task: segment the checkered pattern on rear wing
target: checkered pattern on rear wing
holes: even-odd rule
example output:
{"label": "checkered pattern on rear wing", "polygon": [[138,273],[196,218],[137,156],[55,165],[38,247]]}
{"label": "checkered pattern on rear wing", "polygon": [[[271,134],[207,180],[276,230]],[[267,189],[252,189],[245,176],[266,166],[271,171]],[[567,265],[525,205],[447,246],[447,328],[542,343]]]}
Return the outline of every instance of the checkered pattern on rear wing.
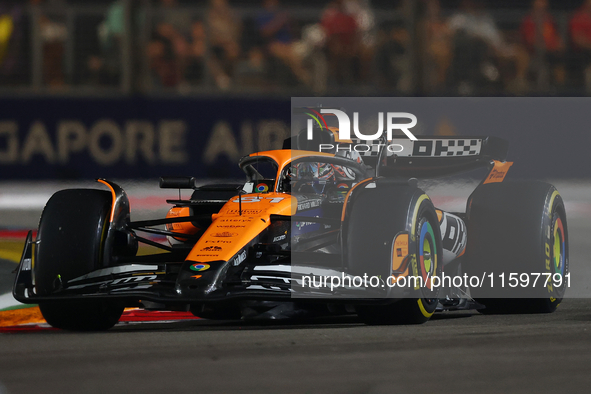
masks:
{"label": "checkered pattern on rear wing", "polygon": [[[476,156],[480,155],[482,147],[482,139],[421,139],[414,141],[404,138],[400,138],[388,141],[386,151],[388,156],[396,155],[400,157],[461,157]],[[357,139],[353,139],[353,144],[340,144],[337,149],[342,152],[349,149],[357,151],[361,156],[370,157],[377,157],[381,147],[385,144],[378,141],[364,141]]]}

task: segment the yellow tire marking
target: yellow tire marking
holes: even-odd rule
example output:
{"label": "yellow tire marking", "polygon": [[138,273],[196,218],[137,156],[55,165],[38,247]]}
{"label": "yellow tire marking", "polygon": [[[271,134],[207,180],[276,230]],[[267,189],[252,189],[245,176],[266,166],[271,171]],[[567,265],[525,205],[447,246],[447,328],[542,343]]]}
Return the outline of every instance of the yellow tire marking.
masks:
{"label": "yellow tire marking", "polygon": [[424,317],[430,318],[433,314],[435,312],[427,312],[423,305],[422,300],[423,299],[418,299],[417,302],[422,313]]}
{"label": "yellow tire marking", "polygon": [[552,218],[552,209],[555,198],[560,195],[558,191],[556,190],[552,193],[549,205],[549,209],[548,214],[549,218]]}
{"label": "yellow tire marking", "polygon": [[[411,230],[411,237],[414,241],[416,238],[416,226],[418,211],[421,205],[424,200],[431,200],[426,194],[423,194],[418,200],[415,206],[412,223]],[[430,318],[434,312],[429,313],[425,309],[421,299],[417,299],[418,306],[421,312],[426,318]]]}
{"label": "yellow tire marking", "polygon": [[430,200],[428,196],[424,193],[418,200],[415,206],[412,222],[411,231],[411,239],[414,241],[416,238],[416,224],[418,211],[420,207],[420,206],[424,200]]}

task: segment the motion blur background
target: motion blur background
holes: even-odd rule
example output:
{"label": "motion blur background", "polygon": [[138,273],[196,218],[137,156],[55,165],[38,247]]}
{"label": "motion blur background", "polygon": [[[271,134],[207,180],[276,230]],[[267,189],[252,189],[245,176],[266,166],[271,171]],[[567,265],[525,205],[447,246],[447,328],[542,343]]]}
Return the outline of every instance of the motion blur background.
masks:
{"label": "motion blur background", "polygon": [[[192,175],[208,179],[238,176],[236,161],[244,154],[278,147],[289,132],[291,96],[587,96],[591,94],[591,0],[290,0],[201,0],[0,0],[0,180],[47,179],[152,178],[165,174]],[[479,134],[479,130],[464,130],[451,119],[442,119],[436,130],[421,130],[421,134]],[[522,128],[513,131],[527,141],[551,137],[544,131]],[[568,138],[585,147],[591,142],[588,132],[582,128]],[[580,168],[567,176],[586,177]],[[546,154],[536,148],[531,154]],[[564,152],[566,161],[574,152]],[[517,143],[513,150],[525,150]]]}
{"label": "motion blur background", "polygon": [[381,94],[439,95],[508,94],[587,94],[591,89],[591,2],[579,0],[566,1],[534,0],[346,0],[338,1],[298,0],[281,2],[277,0],[151,0],[2,0],[0,4],[0,80],[3,92],[95,95],[104,94],[181,94],[185,95],[224,94],[338,95]]}

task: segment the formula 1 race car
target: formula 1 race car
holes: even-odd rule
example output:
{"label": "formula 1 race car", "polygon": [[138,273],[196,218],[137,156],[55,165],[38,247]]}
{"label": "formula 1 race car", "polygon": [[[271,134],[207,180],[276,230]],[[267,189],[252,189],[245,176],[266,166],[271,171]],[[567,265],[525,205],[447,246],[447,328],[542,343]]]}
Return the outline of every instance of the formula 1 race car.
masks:
{"label": "formula 1 race car", "polygon": [[[160,188],[191,189],[191,199],[167,200],[172,206],[166,218],[132,222],[127,194],[113,182],[99,179],[109,190],[69,189],[54,193],[42,213],[36,239],[28,235],[13,290],[14,297],[24,303],[37,303],[46,321],[54,327],[73,330],[104,330],[116,324],[126,306],[157,310],[189,310],[197,316],[210,319],[292,318],[355,312],[367,324],[423,323],[436,311],[479,308],[485,313],[534,313],[554,311],[564,295],[567,281],[554,282],[555,275],[568,275],[568,235],[564,203],[553,185],[540,182],[511,182],[503,180],[512,163],[505,162],[509,143],[494,137],[395,139],[357,147],[353,141],[339,142],[334,128],[309,141],[299,135],[285,140],[284,149],[250,154],[238,163],[246,175],[246,183],[197,186],[194,177],[161,177]],[[468,199],[465,213],[446,212],[435,208],[431,200],[417,185],[417,180],[452,174],[485,167],[490,171]],[[160,253],[138,255],[138,242],[162,249]],[[529,275],[553,276],[538,286],[529,285]],[[169,243],[158,242],[144,234],[167,237]],[[439,285],[434,280],[447,276],[454,279]],[[412,286],[398,285],[410,278],[416,280]],[[319,142],[333,151],[318,152]],[[365,278],[363,286],[355,284],[355,278]],[[509,278],[517,280],[519,286],[509,286]]]}

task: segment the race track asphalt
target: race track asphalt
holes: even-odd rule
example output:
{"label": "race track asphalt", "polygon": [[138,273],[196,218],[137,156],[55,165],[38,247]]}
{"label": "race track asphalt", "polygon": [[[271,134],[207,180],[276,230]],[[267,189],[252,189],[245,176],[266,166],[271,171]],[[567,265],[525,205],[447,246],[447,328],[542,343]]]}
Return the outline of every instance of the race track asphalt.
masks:
{"label": "race track asphalt", "polygon": [[[436,315],[428,323],[417,326],[364,326],[353,317],[325,319],[299,324],[224,322],[197,320],[173,323],[127,324],[102,333],[73,333],[61,331],[47,331],[0,334],[0,394],[45,393],[365,393],[589,393],[591,389],[591,297],[587,296],[591,287],[591,266],[588,253],[591,225],[588,207],[580,207],[569,218],[570,247],[574,289],[569,295],[580,297],[566,299],[554,314],[487,316],[474,312],[450,312]],[[8,269],[15,263],[2,262],[0,269]],[[581,199],[589,200],[589,194],[582,194]],[[571,206],[576,208],[574,196]]]}
{"label": "race track asphalt", "polygon": [[439,315],[426,324],[418,326],[363,326],[353,318],[342,318],[297,325],[226,323],[203,321],[118,327],[108,332],[83,334],[55,331],[24,334],[5,334],[0,336],[0,380],[10,393],[273,393],[426,393],[588,393],[591,381],[591,302],[587,300],[567,300],[555,314],[540,315],[487,316],[470,313],[451,313]]}

